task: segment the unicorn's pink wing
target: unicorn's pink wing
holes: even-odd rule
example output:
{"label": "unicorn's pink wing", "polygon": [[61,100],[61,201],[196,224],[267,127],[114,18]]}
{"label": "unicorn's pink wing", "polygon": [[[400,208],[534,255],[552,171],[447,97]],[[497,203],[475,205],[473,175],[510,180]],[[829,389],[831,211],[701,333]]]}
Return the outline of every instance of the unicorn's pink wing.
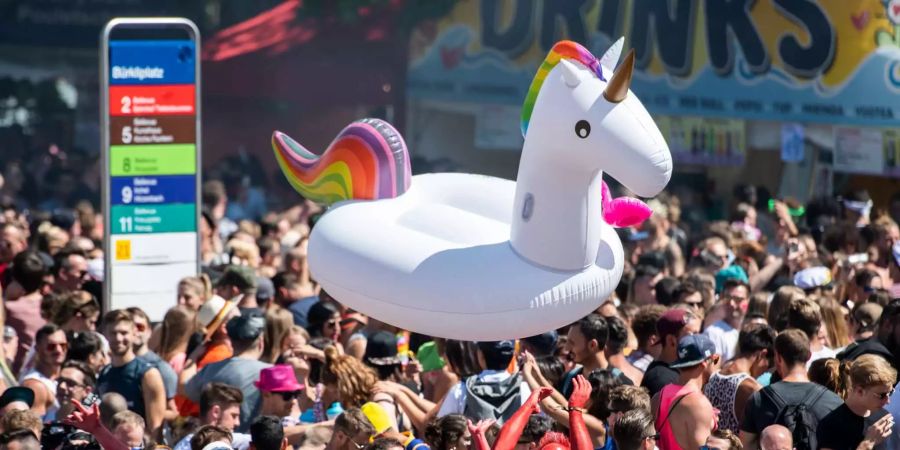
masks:
{"label": "unicorn's pink wing", "polygon": [[617,228],[622,228],[641,224],[652,215],[652,211],[648,205],[636,198],[624,197],[613,199],[610,192],[607,184],[603,181],[601,195],[603,219],[610,225]]}

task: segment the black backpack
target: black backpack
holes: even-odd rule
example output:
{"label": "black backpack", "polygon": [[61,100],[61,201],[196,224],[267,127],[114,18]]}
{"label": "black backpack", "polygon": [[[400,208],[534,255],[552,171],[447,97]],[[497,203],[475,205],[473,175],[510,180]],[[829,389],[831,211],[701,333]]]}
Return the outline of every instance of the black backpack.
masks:
{"label": "black backpack", "polygon": [[762,390],[762,394],[768,396],[775,404],[779,410],[774,423],[784,426],[790,430],[793,436],[794,448],[798,450],[818,450],[818,445],[816,436],[819,420],[811,410],[811,406],[817,402],[828,391],[824,386],[815,385],[800,402],[788,404],[770,385]]}
{"label": "black backpack", "polygon": [[465,380],[466,397],[464,410],[463,414],[474,422],[480,420],[495,419],[500,426],[513,415],[522,405],[521,392],[522,377],[517,373],[501,381],[491,382],[479,380],[477,375],[472,376]]}

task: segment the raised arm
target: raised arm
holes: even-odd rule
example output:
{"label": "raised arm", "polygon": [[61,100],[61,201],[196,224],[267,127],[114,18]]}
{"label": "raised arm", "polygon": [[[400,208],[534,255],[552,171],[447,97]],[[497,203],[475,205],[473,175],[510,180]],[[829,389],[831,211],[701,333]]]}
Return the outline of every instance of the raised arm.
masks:
{"label": "raised arm", "polygon": [[471,435],[472,435],[472,445],[475,450],[491,450],[490,446],[487,440],[485,432],[494,422],[493,420],[483,421],[479,421],[476,425],[467,419],[467,425]]}
{"label": "raised arm", "polygon": [[528,422],[530,415],[540,413],[539,402],[552,393],[553,389],[548,387],[542,387],[537,391],[533,391],[527,400],[512,416],[503,426],[496,440],[493,450],[514,450],[519,438]]}
{"label": "raised arm", "polygon": [[71,400],[76,410],[63,420],[63,422],[93,435],[104,450],[130,450],[129,446],[125,443],[117,439],[101,422],[100,417],[99,404],[94,404],[91,409],[87,409],[79,401]]}
{"label": "raised arm", "polygon": [[585,406],[592,390],[590,384],[582,375],[578,375],[573,381],[573,390],[569,400],[569,418],[570,442],[573,450],[593,450],[591,439],[584,421]]}

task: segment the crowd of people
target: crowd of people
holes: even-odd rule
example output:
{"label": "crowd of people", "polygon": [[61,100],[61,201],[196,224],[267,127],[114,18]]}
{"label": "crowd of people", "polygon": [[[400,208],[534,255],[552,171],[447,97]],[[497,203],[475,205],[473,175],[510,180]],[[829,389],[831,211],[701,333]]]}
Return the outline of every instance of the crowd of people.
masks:
{"label": "crowd of people", "polygon": [[900,411],[893,400],[900,358],[900,261],[900,236],[894,203],[876,209],[865,191],[802,205],[762,196],[752,185],[736,188],[728,220],[682,220],[683,197],[666,192],[648,203],[655,213],[641,226],[618,230],[626,251],[625,274],[615,293],[598,304],[595,311],[567,327],[515,340],[486,342],[448,340],[404,330],[344,306],[315,283],[307,261],[307,240],[322,210],[308,201],[281,212],[266,212],[265,199],[245,188],[236,190],[219,180],[203,184],[200,234],[203,272],[182,279],[165,317],[154,323],[140,307],[103,311],[103,220],[89,207],[47,215],[17,207],[14,197],[4,196],[0,240],[0,283],[3,289],[3,342],[0,351],[0,449],[132,449],[166,447],[178,450],[257,449],[358,450],[697,449],[830,450],[900,448],[894,422]]}

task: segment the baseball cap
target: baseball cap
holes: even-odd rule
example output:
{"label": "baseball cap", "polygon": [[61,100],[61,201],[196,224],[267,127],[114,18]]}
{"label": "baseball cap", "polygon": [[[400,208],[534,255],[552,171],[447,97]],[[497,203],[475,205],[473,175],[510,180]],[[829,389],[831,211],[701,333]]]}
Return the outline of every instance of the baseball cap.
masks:
{"label": "baseball cap", "polygon": [[0,397],[0,410],[13,402],[20,401],[28,405],[29,408],[32,407],[35,399],[34,391],[29,388],[25,387],[14,386],[6,389]]}
{"label": "baseball cap", "polygon": [[877,323],[882,315],[883,307],[877,303],[868,302],[860,305],[852,311],[852,318],[863,327],[869,327]]}
{"label": "baseball cap", "polygon": [[266,323],[265,317],[262,312],[256,309],[248,309],[241,315],[233,318],[227,323],[226,328],[227,333],[230,339],[241,341],[251,341],[257,338],[264,332]]}
{"label": "baseball cap", "polygon": [[679,308],[675,308],[667,311],[657,320],[656,326],[659,342],[663,342],[665,337],[671,335],[677,335],[688,323],[695,316],[686,310]]}
{"label": "baseball cap", "polygon": [[695,366],[701,363],[716,354],[716,347],[707,335],[698,334],[696,335],[690,335],[680,338],[677,349],[678,359],[668,367],[676,369]]}
{"label": "baseball cap", "polygon": [[818,266],[816,267],[811,267],[800,271],[796,273],[793,279],[793,284],[802,289],[807,290],[830,285],[832,281],[831,271],[825,267]]}
{"label": "baseball cap", "polygon": [[541,334],[529,337],[523,339],[523,341],[527,343],[540,353],[540,355],[551,355],[556,348],[558,337],[558,333],[554,330],[552,330]]}
{"label": "baseball cap", "polygon": [[266,277],[261,276],[257,276],[256,279],[257,290],[256,291],[256,297],[259,301],[266,302],[274,298],[275,294],[275,289],[272,280]]}
{"label": "baseball cap", "polygon": [[510,359],[514,356],[515,350],[515,342],[511,340],[504,340],[502,341],[483,341],[477,343],[478,347],[488,360],[495,359]]}
{"label": "baseball cap", "polygon": [[250,268],[246,266],[232,265],[228,265],[225,269],[221,276],[216,283],[216,287],[229,286],[234,286],[243,291],[253,288],[254,290],[257,286],[256,281],[256,277]]}

